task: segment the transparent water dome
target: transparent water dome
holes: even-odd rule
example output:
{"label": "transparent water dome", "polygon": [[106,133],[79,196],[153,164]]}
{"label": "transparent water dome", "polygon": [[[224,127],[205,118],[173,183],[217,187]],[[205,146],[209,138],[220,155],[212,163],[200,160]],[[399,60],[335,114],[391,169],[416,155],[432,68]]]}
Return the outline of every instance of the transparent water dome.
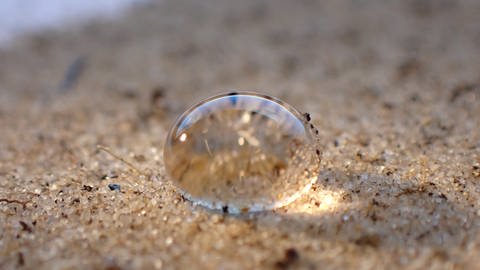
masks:
{"label": "transparent water dome", "polygon": [[178,118],[168,134],[164,150],[164,159],[167,172],[175,185],[186,198],[197,204],[231,213],[240,213],[269,210],[289,204],[310,188],[311,184],[316,181],[319,171],[320,152],[315,147],[315,129],[309,122],[309,116],[301,114],[291,106],[273,97],[254,93],[241,92],[219,95],[202,101],[191,108]]}

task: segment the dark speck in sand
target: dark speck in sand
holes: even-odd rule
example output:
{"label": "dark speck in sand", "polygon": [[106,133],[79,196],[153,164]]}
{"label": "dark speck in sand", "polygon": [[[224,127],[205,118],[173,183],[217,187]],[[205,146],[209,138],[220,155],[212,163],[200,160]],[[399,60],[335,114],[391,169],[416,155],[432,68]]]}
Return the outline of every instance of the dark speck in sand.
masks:
{"label": "dark speck in sand", "polygon": [[119,191],[121,190],[121,186],[118,184],[109,184],[108,186],[110,190],[115,191]]}
{"label": "dark speck in sand", "polygon": [[23,221],[19,221],[19,223],[22,227],[22,230],[28,232],[28,233],[32,233],[33,230],[32,230],[31,226],[27,224],[27,223]]}
{"label": "dark speck in sand", "polygon": [[294,264],[298,261],[299,257],[298,251],[294,248],[289,248],[285,250],[285,254],[283,258],[275,263],[276,268],[281,269],[287,269],[291,268],[293,264]]}
{"label": "dark speck in sand", "polygon": [[59,87],[61,92],[66,92],[72,89],[74,85],[75,85],[85,69],[86,63],[85,57],[81,56],[80,56],[76,58],[75,58],[69,66],[66,71],[63,79]]}
{"label": "dark speck in sand", "polygon": [[309,113],[304,113],[304,116],[307,122],[311,121],[311,117]]}
{"label": "dark speck in sand", "polygon": [[93,190],[93,187],[88,185],[83,185],[83,186],[82,190],[90,192]]}

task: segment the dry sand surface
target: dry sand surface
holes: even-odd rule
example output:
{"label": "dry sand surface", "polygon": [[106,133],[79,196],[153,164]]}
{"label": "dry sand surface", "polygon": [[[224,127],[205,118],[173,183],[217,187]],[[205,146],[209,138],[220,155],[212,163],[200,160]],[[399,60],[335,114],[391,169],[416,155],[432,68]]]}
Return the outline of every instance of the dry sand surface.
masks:
{"label": "dry sand surface", "polygon": [[[458,1],[196,1],[163,1],[137,7],[117,21],[96,21],[86,26],[28,36],[0,52],[0,268],[47,269],[453,269],[480,269],[480,1]],[[235,216],[210,211],[193,205],[176,193],[164,172],[163,145],[169,126],[178,114],[200,99],[232,89],[254,90],[279,97],[312,116],[312,121],[320,130],[320,145],[323,155],[319,180],[306,195],[291,205],[272,212]],[[96,146],[104,145],[139,168],[139,173]],[[120,184],[120,190],[110,190],[109,184]]]}

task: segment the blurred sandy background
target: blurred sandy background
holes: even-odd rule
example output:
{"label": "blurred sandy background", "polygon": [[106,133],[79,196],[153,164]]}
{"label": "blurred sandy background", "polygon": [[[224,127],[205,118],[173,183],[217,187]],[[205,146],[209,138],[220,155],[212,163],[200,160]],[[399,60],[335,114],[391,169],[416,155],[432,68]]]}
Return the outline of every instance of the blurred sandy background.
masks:
{"label": "blurred sandy background", "polygon": [[[478,1],[309,1],[166,1],[120,4],[108,12],[88,11],[83,19],[63,19],[34,28],[21,24],[29,8],[21,9],[24,15],[8,16],[16,6],[10,0],[0,7],[3,43],[0,47],[0,269],[11,269],[387,269],[478,269],[480,246],[480,34]],[[229,216],[196,207],[175,193],[164,173],[162,152],[166,132],[177,115],[201,98],[233,89],[257,91],[279,97],[312,116],[313,121],[319,129],[323,155],[321,175],[310,192],[290,206],[270,212],[241,216]],[[100,143],[142,169],[139,173],[97,148]]]}

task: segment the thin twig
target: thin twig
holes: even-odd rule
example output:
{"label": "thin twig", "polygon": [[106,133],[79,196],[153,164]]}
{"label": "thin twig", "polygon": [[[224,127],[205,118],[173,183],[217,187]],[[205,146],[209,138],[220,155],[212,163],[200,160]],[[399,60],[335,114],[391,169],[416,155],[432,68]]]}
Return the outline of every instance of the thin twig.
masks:
{"label": "thin twig", "polygon": [[24,210],[26,208],[26,204],[30,201],[22,201],[14,199],[0,198],[0,202],[13,203],[17,203],[22,205]]}
{"label": "thin twig", "polygon": [[104,146],[100,145],[97,145],[97,148],[103,151],[117,159],[124,163],[132,169],[139,174],[142,174],[140,170],[131,163],[118,155],[114,153],[108,148]]}

